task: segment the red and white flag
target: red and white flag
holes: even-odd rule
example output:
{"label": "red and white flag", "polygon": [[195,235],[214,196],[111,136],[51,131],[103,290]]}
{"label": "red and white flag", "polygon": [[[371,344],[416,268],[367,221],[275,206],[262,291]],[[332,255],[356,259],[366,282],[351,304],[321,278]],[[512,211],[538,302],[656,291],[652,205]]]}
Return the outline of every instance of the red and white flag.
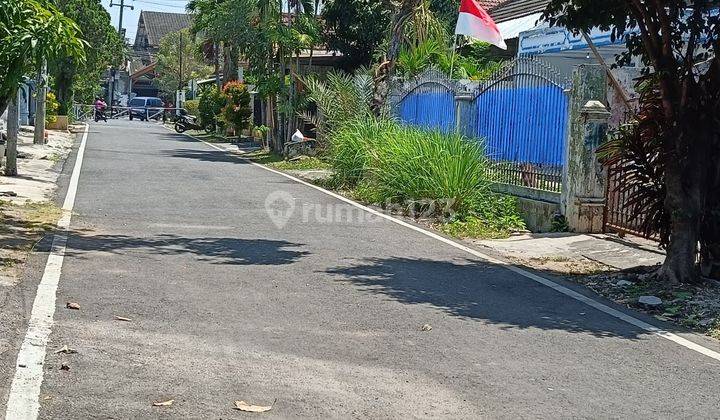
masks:
{"label": "red and white flag", "polygon": [[497,26],[494,21],[490,16],[480,5],[477,0],[461,0],[460,11],[456,27],[455,34],[468,36],[478,40],[487,42],[500,48],[506,50],[507,46],[501,35]]}

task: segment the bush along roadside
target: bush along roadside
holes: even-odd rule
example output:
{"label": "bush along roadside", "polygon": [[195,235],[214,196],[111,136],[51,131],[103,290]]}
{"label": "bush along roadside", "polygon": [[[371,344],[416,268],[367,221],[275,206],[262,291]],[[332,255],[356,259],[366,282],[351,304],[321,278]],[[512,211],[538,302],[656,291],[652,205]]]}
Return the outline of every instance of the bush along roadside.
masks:
{"label": "bush along roadside", "polygon": [[[512,197],[491,193],[486,175],[486,158],[482,143],[455,133],[446,133],[405,126],[391,120],[366,116],[344,122],[329,137],[325,154],[318,162],[318,169],[332,168],[333,176],[320,182],[322,186],[338,191],[358,201],[380,207],[391,213],[407,216],[425,223],[449,235],[462,238],[506,238],[514,231],[524,230],[525,226],[518,213],[516,200]],[[272,162],[264,162],[281,170],[310,169],[307,161],[303,163],[290,162],[282,165]]]}

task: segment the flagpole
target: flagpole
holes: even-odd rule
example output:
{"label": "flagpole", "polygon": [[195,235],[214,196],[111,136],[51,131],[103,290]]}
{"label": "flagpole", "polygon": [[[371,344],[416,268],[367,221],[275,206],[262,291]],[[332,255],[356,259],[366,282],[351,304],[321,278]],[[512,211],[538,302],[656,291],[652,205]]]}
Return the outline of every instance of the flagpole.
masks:
{"label": "flagpole", "polygon": [[457,44],[457,39],[458,37],[456,33],[453,37],[453,48],[451,58],[450,78],[453,79],[454,77],[454,65],[456,52]]}

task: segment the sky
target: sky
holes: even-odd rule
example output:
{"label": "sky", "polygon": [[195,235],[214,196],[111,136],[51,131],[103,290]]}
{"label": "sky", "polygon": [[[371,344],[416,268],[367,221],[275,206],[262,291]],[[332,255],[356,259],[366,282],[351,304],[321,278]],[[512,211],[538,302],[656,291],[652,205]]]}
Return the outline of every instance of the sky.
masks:
{"label": "sky", "polygon": [[[185,7],[188,0],[125,0],[125,5],[134,6],[134,11],[126,7],[123,16],[123,28],[127,29],[126,36],[132,45],[134,41],[139,17],[141,10],[154,11],[159,11],[175,13],[185,13]],[[101,0],[102,4],[110,13],[112,19],[112,23],[115,28],[118,27],[120,7],[116,5],[122,0]],[[283,7],[286,7],[286,0],[283,0]],[[112,1],[116,6],[110,7]]]}
{"label": "sky", "polygon": [[[127,37],[132,45],[134,40],[140,13],[142,10],[155,11],[160,11],[176,13],[184,13],[187,0],[125,0],[125,6],[130,5],[134,7],[134,11],[126,7],[124,11],[123,20],[123,27],[127,30],[126,39]],[[109,12],[111,16],[113,26],[117,28],[118,26],[120,6],[109,7],[111,1],[115,4],[119,4],[121,0],[105,0],[101,0],[102,4]]]}

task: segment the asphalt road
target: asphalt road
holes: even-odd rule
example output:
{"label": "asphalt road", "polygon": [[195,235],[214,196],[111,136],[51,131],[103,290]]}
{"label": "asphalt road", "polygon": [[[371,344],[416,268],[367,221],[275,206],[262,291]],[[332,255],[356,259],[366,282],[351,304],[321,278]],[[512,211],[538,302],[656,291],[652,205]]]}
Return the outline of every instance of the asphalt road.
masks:
{"label": "asphalt road", "polygon": [[[325,194],[150,123],[113,121],[91,126],[57,298],[57,311],[45,362],[40,417],[45,419],[238,418],[248,415],[231,409],[235,400],[274,407],[258,417],[277,418],[679,418],[720,418],[717,389],[720,379],[719,362],[612,317],[535,282],[395,223],[374,217]],[[27,281],[24,307],[32,306],[32,280]],[[63,344],[77,350],[78,354],[54,354]],[[67,301],[80,303],[81,311],[64,309]],[[173,406],[153,407],[152,402],[172,399]],[[10,372],[2,375],[5,399]],[[294,209],[286,224],[281,216]],[[131,318],[132,322],[117,321],[116,316]]]}

